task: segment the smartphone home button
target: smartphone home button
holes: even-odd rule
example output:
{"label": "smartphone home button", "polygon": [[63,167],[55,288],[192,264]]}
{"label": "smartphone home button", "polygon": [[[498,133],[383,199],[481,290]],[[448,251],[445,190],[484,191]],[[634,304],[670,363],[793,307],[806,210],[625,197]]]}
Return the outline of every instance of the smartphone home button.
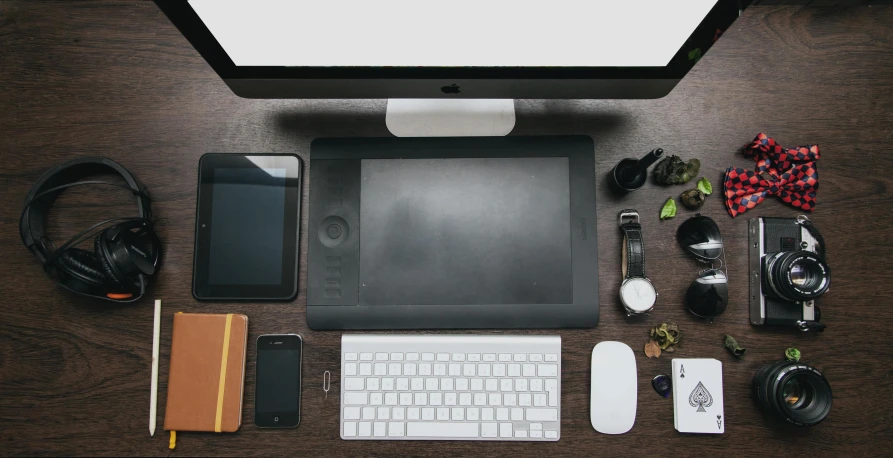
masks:
{"label": "smartphone home button", "polygon": [[273,419],[274,423],[278,423],[280,419],[278,416],[275,416]]}

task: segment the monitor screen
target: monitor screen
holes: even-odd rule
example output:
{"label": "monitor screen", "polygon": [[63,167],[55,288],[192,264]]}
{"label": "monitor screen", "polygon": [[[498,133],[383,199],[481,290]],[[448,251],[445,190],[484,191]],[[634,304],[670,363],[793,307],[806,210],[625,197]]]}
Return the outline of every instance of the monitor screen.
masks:
{"label": "monitor screen", "polygon": [[560,304],[573,302],[573,286],[570,215],[571,211],[568,157],[528,157],[522,158],[380,159],[361,160],[360,221],[361,228],[359,305],[520,304]]}
{"label": "monitor screen", "polygon": [[190,5],[236,67],[665,67],[715,5],[718,0],[609,0],[591,1],[569,0],[451,0],[446,2],[421,0],[262,0],[248,1],[188,0]]}

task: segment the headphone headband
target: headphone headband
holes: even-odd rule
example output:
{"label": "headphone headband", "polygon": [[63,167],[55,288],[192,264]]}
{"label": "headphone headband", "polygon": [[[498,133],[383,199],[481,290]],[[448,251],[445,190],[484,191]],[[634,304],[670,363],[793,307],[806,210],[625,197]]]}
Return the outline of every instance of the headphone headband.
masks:
{"label": "headphone headband", "polygon": [[28,193],[25,200],[25,206],[20,224],[20,233],[22,240],[28,249],[37,256],[41,263],[46,263],[46,250],[41,241],[44,237],[47,218],[49,209],[58,196],[65,188],[50,192],[45,191],[58,187],[75,183],[85,177],[105,172],[113,172],[122,177],[128,186],[136,196],[140,218],[150,221],[152,216],[148,193],[129,171],[115,161],[100,157],[83,157],[59,165],[46,172],[41,176]]}

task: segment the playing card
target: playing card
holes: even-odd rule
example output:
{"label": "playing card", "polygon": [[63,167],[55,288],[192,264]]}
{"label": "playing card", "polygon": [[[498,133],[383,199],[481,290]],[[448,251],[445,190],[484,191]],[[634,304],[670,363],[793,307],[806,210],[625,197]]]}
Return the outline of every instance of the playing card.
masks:
{"label": "playing card", "polygon": [[679,432],[692,433],[707,433],[720,434],[724,432],[725,424],[722,385],[722,364],[716,359],[694,359],[674,358],[672,362],[674,413],[674,426]]}

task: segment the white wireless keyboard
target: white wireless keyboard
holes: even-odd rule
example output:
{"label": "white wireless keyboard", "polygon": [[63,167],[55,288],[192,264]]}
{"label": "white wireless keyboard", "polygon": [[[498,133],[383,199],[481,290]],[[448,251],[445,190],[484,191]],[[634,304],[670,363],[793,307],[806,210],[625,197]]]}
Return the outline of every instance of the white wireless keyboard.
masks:
{"label": "white wireless keyboard", "polygon": [[557,336],[398,335],[346,335],[342,337],[341,360],[341,437],[345,440],[488,440],[511,441],[557,441],[560,437],[561,338]]}

